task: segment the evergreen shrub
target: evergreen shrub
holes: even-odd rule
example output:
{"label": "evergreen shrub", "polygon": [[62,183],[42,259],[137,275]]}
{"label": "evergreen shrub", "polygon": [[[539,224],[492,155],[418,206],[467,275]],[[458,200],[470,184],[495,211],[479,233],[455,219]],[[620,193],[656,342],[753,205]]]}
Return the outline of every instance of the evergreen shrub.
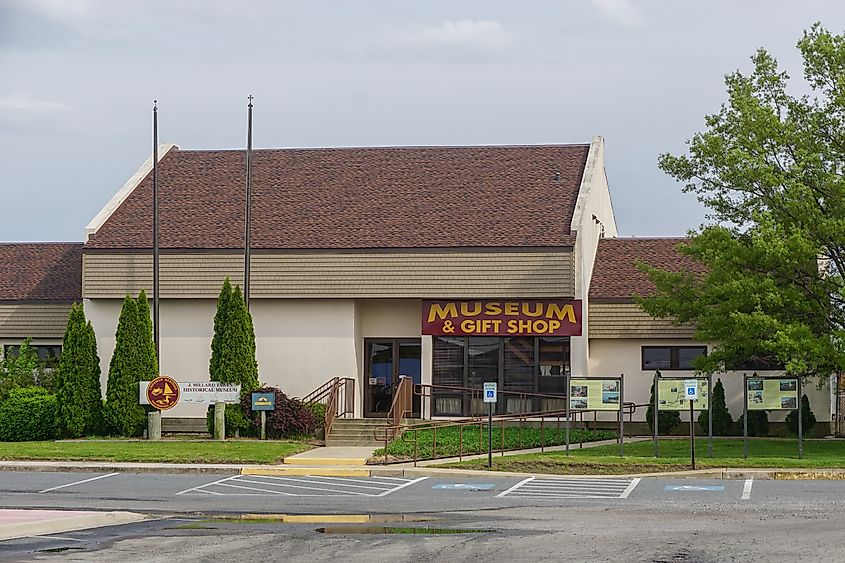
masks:
{"label": "evergreen shrub", "polygon": [[57,401],[56,396],[41,387],[14,388],[8,397],[0,406],[0,441],[32,441],[49,440],[55,438],[55,417]]}
{"label": "evergreen shrub", "polygon": [[[801,398],[802,420],[802,433],[805,435],[809,434],[817,422],[816,416],[811,409],[808,397],[805,393]],[[790,432],[797,435],[798,431],[798,412],[797,409],[788,414],[785,421]]]}
{"label": "evergreen shrub", "polygon": [[[720,378],[713,387],[713,391],[711,399],[711,407],[713,415],[713,421],[712,426],[713,434],[719,436],[724,436],[729,434],[733,424],[733,420],[726,405],[726,400],[724,388]],[[699,412],[698,423],[705,432],[708,430],[709,414],[707,410]]]}

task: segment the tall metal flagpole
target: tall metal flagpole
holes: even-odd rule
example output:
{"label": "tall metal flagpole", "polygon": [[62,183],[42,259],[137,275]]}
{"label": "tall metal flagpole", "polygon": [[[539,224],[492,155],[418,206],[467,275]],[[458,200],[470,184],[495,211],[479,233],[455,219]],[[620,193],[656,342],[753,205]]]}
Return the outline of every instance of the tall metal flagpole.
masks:
{"label": "tall metal flagpole", "polygon": [[157,183],[158,169],[158,143],[157,120],[157,100],[154,100],[153,117],[153,178],[152,182],[153,214],[153,327],[153,333],[156,357],[160,372],[161,361],[160,350],[160,327],[159,304],[159,230],[158,187]]}
{"label": "tall metal flagpole", "polygon": [[248,96],[249,101],[248,108],[248,125],[247,140],[246,163],[246,180],[245,225],[244,264],[244,299],[248,311],[250,304],[250,268],[251,234],[251,163],[252,141],[252,129],[253,95]]}

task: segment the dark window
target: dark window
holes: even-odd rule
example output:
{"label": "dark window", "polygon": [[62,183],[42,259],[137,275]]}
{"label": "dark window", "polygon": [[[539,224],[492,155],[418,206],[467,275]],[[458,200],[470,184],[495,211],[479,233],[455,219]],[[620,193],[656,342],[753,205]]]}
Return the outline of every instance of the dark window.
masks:
{"label": "dark window", "polygon": [[[433,371],[432,384],[440,386],[452,386],[480,389],[485,382],[498,382],[502,391],[529,393],[565,394],[565,378],[571,371],[570,337],[441,337],[433,338]],[[482,403],[470,405],[469,394],[442,389],[434,389],[434,415],[469,415],[475,412],[486,412]],[[554,399],[539,400],[535,398],[510,396],[505,400],[501,400],[498,409],[502,412],[527,412],[562,408],[566,401]]]}
{"label": "dark window", "polygon": [[[44,367],[51,368],[58,367],[59,360],[61,353],[62,345],[30,345],[30,348],[36,352],[40,360],[44,363]],[[4,348],[4,355],[7,357],[16,357],[20,349],[20,345],[6,345]]]}
{"label": "dark window", "polygon": [[694,370],[694,360],[699,357],[707,354],[707,346],[644,346],[642,349],[642,368],[644,371],[665,370]]}

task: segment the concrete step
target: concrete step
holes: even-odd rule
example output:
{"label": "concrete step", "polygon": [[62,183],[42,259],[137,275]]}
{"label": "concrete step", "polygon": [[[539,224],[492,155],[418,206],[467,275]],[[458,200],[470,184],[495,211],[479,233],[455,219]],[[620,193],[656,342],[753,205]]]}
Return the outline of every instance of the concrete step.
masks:
{"label": "concrete step", "polygon": [[331,439],[332,438],[326,440],[326,447],[369,447],[371,446],[375,448],[383,446],[383,441],[380,442],[370,438],[353,438]]}

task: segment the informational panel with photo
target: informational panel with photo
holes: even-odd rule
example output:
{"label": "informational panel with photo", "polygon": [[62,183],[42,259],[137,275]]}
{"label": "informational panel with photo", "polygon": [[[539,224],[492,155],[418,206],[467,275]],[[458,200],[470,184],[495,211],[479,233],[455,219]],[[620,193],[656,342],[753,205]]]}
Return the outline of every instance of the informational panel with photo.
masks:
{"label": "informational panel with photo", "polygon": [[[682,411],[689,410],[689,403],[686,399],[685,394],[685,379],[672,379],[668,380],[658,379],[658,410],[667,411]],[[708,406],[709,400],[707,379],[697,378],[698,384],[698,400],[693,401],[693,410],[708,410]]]}
{"label": "informational panel with photo", "polygon": [[746,382],[747,386],[747,410],[794,410],[798,408],[798,380],[794,378],[748,378]]}
{"label": "informational panel with photo", "polygon": [[621,381],[617,379],[570,379],[570,409],[575,410],[591,410],[616,411],[621,409],[620,392]]}

